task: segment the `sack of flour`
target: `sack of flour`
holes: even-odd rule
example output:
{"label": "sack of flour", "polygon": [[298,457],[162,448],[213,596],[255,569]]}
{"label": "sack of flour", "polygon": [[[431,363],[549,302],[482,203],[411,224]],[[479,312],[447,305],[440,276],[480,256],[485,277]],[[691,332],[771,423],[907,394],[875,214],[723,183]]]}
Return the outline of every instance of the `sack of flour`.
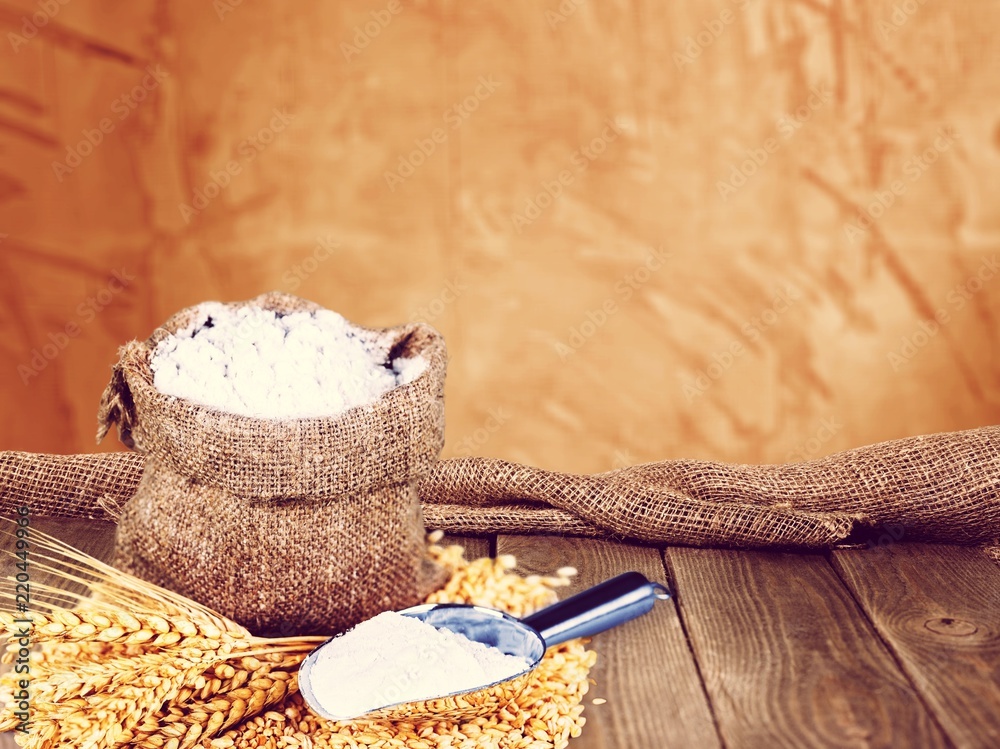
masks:
{"label": "sack of flour", "polygon": [[145,455],[144,471],[133,498],[123,507],[116,534],[114,566],[203,603],[261,635],[336,633],[380,612],[416,604],[443,581],[443,572],[426,557],[424,527],[416,485],[443,448],[443,397],[446,357],[444,341],[431,327],[418,323],[380,330],[352,326],[336,314],[291,295],[271,293],[240,304],[207,303],[178,312],[145,341],[124,345],[101,403],[99,439],[116,422],[122,442]]}

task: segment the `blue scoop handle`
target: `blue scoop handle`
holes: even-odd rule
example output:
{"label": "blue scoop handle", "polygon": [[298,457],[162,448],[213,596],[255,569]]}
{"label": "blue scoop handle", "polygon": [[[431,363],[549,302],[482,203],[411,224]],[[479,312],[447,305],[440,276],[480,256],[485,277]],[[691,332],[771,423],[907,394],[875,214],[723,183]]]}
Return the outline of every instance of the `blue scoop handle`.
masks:
{"label": "blue scoop handle", "polygon": [[631,571],[614,577],[522,619],[523,623],[535,629],[542,637],[547,648],[578,637],[589,637],[629,621],[649,612],[657,600],[665,600],[670,597],[669,589],[659,583],[651,582],[639,572]]}

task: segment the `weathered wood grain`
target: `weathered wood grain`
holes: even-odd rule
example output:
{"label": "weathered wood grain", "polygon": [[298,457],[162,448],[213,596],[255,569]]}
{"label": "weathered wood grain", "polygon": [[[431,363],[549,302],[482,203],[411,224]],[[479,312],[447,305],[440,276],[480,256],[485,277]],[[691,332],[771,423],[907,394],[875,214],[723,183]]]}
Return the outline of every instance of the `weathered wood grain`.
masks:
{"label": "weathered wood grain", "polygon": [[664,554],[677,590],[679,607],[726,746],[732,749],[747,747],[893,747],[943,747],[949,745],[917,693],[877,637],[825,557],[817,555],[669,548]]}
{"label": "weathered wood grain", "polygon": [[[673,602],[658,602],[650,614],[594,637],[593,645],[599,656],[591,675],[597,684],[585,699],[587,724],[581,736],[572,742],[573,749],[618,749],[622,747],[669,749],[676,747],[706,749],[721,746],[707,701]],[[666,582],[660,554],[654,549],[609,542],[545,536],[499,536],[497,552],[515,554],[521,572],[546,574],[568,564],[579,570],[573,586],[561,594],[561,598],[625,571],[638,570],[652,580]],[[593,698],[606,698],[607,704],[593,705]]]}
{"label": "weathered wood grain", "polygon": [[1000,569],[977,549],[939,545],[898,543],[872,550],[840,551],[833,554],[833,564],[878,631],[957,747],[990,749],[1000,746]]}
{"label": "weathered wood grain", "polygon": [[490,538],[447,534],[440,543],[445,545],[454,544],[464,547],[464,555],[466,559],[470,561],[490,555],[492,546],[492,539]]}

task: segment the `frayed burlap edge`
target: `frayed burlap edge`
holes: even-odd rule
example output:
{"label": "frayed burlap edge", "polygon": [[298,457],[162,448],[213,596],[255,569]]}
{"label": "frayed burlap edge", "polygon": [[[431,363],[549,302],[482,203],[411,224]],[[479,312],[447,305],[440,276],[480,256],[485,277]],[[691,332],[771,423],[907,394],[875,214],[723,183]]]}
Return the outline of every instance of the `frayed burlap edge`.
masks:
{"label": "frayed burlap edge", "polygon": [[[154,386],[150,362],[157,344],[165,337],[189,326],[195,319],[195,307],[174,314],[145,341],[132,341],[122,347],[100,403],[98,441],[117,423],[122,443],[140,452],[155,456],[181,475],[247,497],[311,496],[335,497],[349,487],[368,489],[421,476],[439,456],[444,440],[444,378],[447,356],[443,338],[430,326],[418,322],[381,330],[352,325],[356,335],[389,359],[419,355],[428,363],[425,370],[411,382],[394,388],[375,401],[328,418],[262,419],[232,414],[158,392]],[[272,292],[244,302],[226,303],[226,308],[260,307],[283,314],[322,309],[293,295]]]}
{"label": "frayed burlap edge", "polygon": [[[995,455],[991,453],[998,431],[994,428],[930,435],[843,452],[821,460],[787,466],[738,466],[697,461],[663,461],[599,475],[568,477],[534,468],[481,458],[446,460],[435,464],[419,485],[426,527],[455,533],[548,533],[647,541],[660,544],[774,547],[839,546],[865,540],[857,538],[859,530],[871,529],[876,538],[880,528],[892,527],[894,540],[929,540],[982,546],[1000,564],[1000,522],[996,511],[998,475]],[[0,453],[0,499],[8,509],[18,502],[29,502],[42,513],[69,517],[102,517],[101,504],[109,509],[127,503],[142,472],[142,455],[49,456],[28,453]],[[635,485],[643,487],[636,505],[650,509],[668,507],[667,518],[682,518],[682,526],[675,523],[650,528],[627,519],[609,520],[598,499],[637,496]],[[822,476],[840,481],[838,494],[824,493],[809,477]],[[704,489],[704,475],[726,477],[727,492],[717,480]],[[730,513],[740,513],[740,535],[727,522]],[[683,489],[687,512],[676,512],[678,488]],[[954,461],[943,474],[934,468],[943,462]],[[807,535],[797,535],[797,528],[810,529]],[[702,525],[692,534],[689,522]],[[774,534],[776,522],[783,533]],[[756,521],[746,522],[756,512]]]}

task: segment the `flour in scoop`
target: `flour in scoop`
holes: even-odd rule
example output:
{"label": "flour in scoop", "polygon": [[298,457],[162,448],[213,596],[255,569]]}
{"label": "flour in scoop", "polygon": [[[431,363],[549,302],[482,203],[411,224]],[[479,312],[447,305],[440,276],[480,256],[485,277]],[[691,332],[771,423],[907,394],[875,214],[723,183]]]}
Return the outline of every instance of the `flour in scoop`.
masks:
{"label": "flour in scoop", "polygon": [[349,409],[372,402],[391,389],[414,381],[427,367],[422,358],[388,360],[390,339],[377,345],[343,317],[329,310],[283,314],[254,306],[232,307],[214,301],[197,306],[198,315],[191,325],[159,342],[151,360],[155,388],[163,393],[234,414],[262,418],[316,418],[334,416]]}
{"label": "flour in scoop", "polygon": [[324,645],[310,671],[310,686],[317,702],[329,714],[340,719],[351,719],[378,708],[403,702],[424,700],[458,692],[468,691],[509,678],[526,670],[531,664],[526,659],[506,654],[496,648],[472,641],[462,635],[443,629],[439,630],[415,618],[390,611],[377,615]]}

